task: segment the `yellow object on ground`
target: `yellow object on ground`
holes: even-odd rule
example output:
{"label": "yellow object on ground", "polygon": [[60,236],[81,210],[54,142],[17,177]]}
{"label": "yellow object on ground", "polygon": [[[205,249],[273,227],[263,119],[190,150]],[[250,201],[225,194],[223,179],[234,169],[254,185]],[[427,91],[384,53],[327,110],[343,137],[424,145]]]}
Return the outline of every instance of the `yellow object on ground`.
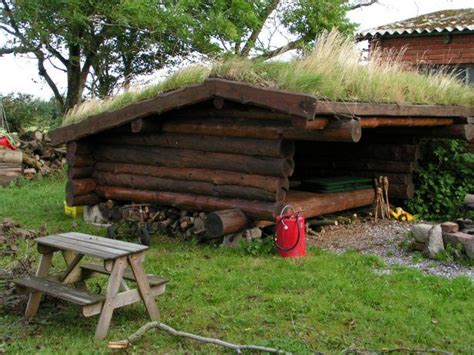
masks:
{"label": "yellow object on ground", "polygon": [[66,201],[64,201],[64,212],[65,214],[74,218],[79,217],[77,216],[82,216],[83,214],[84,209],[83,206],[77,206],[71,207],[67,205]]}
{"label": "yellow object on ground", "polygon": [[400,221],[413,221],[415,218],[416,217],[408,212],[404,211],[401,207],[398,207],[394,209],[396,210],[390,209],[390,213],[391,217]]}

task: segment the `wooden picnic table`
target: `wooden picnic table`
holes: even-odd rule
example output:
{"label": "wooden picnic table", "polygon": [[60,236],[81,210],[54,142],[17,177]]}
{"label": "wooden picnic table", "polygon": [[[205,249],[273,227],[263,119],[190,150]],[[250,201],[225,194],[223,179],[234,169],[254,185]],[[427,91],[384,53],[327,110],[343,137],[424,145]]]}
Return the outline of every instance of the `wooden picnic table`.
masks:
{"label": "wooden picnic table", "polygon": [[[96,337],[104,338],[107,334],[114,309],[142,301],[152,321],[159,319],[159,312],[155,301],[155,297],[165,292],[166,280],[158,276],[145,274],[142,264],[147,246],[80,233],[71,232],[46,236],[35,239],[41,255],[36,275],[15,280],[16,286],[30,293],[25,313],[25,318],[31,318],[38,312],[42,293],[82,306],[82,314],[87,317],[100,314],[99,320],[96,330]],[[87,290],[84,280],[101,274],[110,276],[105,295],[96,294]],[[66,262],[67,267],[63,272],[56,274],[49,274],[53,256],[55,252],[61,252]],[[103,264],[79,264],[85,255],[103,260]],[[131,289],[125,280],[136,282],[137,288]]]}

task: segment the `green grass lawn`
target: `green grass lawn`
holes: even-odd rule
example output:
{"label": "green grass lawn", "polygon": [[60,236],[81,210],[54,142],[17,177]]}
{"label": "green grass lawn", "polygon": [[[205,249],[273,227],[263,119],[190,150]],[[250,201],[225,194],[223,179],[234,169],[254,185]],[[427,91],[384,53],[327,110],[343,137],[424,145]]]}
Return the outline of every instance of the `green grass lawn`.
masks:
{"label": "green grass lawn", "polygon": [[[380,259],[351,252],[339,255],[319,250],[310,250],[308,257],[298,260],[283,259],[274,255],[252,256],[242,250],[228,250],[163,236],[155,238],[146,258],[146,272],[160,274],[170,280],[167,291],[158,301],[162,316],[162,321],[177,329],[239,343],[249,343],[280,348],[299,353],[322,351],[336,352],[351,347],[376,349],[402,347],[437,348],[455,352],[470,353],[474,351],[474,283],[468,278],[446,279],[424,275],[418,271],[404,268],[394,268],[390,274],[379,275],[373,271],[384,266]],[[94,340],[94,334],[97,318],[82,318],[79,308],[61,303],[44,304],[37,318],[27,325],[19,315],[0,314],[0,348],[12,353],[66,353],[107,352],[107,340],[121,340],[148,321],[144,307],[138,304],[115,311],[108,339],[101,341]],[[29,228],[37,228],[46,223],[48,232],[76,230],[103,235],[104,231],[98,230],[63,215],[63,201],[64,179],[51,178],[0,190],[0,218],[9,217]],[[158,331],[151,331],[132,349],[137,352],[182,353],[221,353],[223,349],[173,337]],[[35,247],[22,245],[22,252],[36,253]],[[8,267],[10,260],[0,260],[1,267]]]}

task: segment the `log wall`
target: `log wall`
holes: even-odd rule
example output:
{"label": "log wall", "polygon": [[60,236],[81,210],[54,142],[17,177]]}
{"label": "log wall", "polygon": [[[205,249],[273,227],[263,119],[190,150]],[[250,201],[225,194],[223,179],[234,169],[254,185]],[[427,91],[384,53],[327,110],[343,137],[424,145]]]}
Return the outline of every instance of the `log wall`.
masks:
{"label": "log wall", "polygon": [[68,181],[66,189],[68,205],[96,204],[99,199],[113,199],[126,201],[147,202],[207,210],[230,208],[241,208],[250,218],[261,219],[273,219],[274,214],[280,209],[289,188],[289,178],[294,170],[294,142],[278,136],[267,136],[258,139],[244,129],[236,136],[236,130],[230,130],[229,134],[217,135],[213,132],[175,131],[161,128],[174,126],[171,120],[159,126],[144,123],[126,126],[97,135],[88,141],[79,141],[68,144]]}

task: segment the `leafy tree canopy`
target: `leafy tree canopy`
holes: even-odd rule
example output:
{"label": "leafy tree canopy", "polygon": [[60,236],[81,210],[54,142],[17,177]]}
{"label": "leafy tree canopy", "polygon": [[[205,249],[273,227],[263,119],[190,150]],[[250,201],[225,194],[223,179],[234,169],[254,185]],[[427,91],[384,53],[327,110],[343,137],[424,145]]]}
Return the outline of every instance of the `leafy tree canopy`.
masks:
{"label": "leafy tree canopy", "polygon": [[[36,58],[39,73],[51,88],[62,109],[67,110],[80,102],[86,89],[93,94],[101,96],[110,95],[118,85],[128,85],[130,79],[142,74],[148,74],[166,66],[177,64],[192,53],[209,56],[233,55],[269,58],[293,49],[300,48],[314,40],[316,34],[335,27],[349,34],[354,28],[345,16],[350,7],[376,2],[372,0],[349,5],[343,0],[119,0],[0,0],[0,31],[7,35],[7,41],[0,46],[0,55],[11,54],[32,54]],[[52,67],[63,71],[68,79],[66,93],[61,92],[49,73]],[[279,46],[275,46],[274,37],[279,37]]]}

